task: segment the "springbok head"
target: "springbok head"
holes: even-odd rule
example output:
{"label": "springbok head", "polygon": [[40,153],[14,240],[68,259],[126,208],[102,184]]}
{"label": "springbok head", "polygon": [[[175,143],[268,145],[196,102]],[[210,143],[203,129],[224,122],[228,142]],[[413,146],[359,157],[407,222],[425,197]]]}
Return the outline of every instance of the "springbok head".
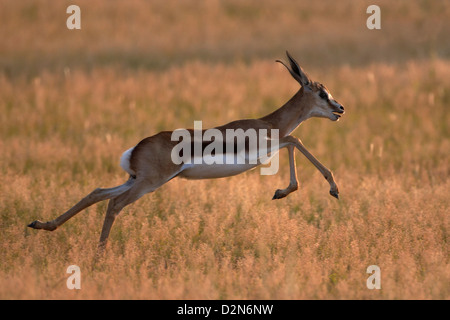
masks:
{"label": "springbok head", "polygon": [[303,89],[303,95],[306,100],[306,103],[310,108],[308,117],[316,117],[327,118],[333,121],[337,121],[344,112],[344,107],[334,99],[327,88],[323,84],[311,80],[307,74],[292,57],[286,50],[286,53],[290,63],[290,69],[282,60],[275,60],[285,66],[295,80],[300,84]]}

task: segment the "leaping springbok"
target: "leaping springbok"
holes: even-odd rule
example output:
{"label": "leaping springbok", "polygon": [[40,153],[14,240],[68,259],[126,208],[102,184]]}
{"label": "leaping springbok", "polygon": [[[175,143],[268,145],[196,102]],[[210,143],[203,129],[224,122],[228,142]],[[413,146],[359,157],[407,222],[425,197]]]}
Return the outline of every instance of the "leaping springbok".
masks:
{"label": "leaping springbok", "polygon": [[[203,163],[197,164],[174,163],[171,153],[177,143],[171,139],[173,131],[163,131],[139,142],[135,147],[128,150],[123,154],[120,163],[123,169],[129,173],[130,177],[125,183],[119,186],[105,189],[99,188],[94,190],[66,212],[55,219],[44,223],[38,220],[27,225],[32,228],[53,231],[82,210],[100,201],[111,199],[108,206],[100,238],[99,248],[104,248],[112,226],[116,217],[123,208],[137,200],[144,195],[154,191],[170,180],[176,177],[181,177],[189,179],[202,179],[226,177],[236,175],[258,166],[260,162],[256,164],[217,164],[211,165]],[[336,122],[344,112],[344,107],[333,98],[325,86],[317,82],[312,81],[294,59],[286,52],[291,68],[282,61],[276,60],[285,66],[292,76],[301,86],[298,92],[287,102],[281,107],[268,115],[258,119],[247,119],[234,121],[222,126],[214,128],[223,133],[228,129],[257,130],[278,130],[279,138],[277,150],[270,150],[276,152],[283,147],[288,149],[290,169],[290,183],[286,189],[277,189],[272,199],[280,199],[297,190],[298,186],[295,163],[294,147],[296,148],[310,160],[330,184],[330,194],[339,200],[338,189],[331,171],[323,165],[309,152],[298,138],[290,135],[302,122],[312,117],[327,118]],[[195,131],[190,130],[191,135]]]}

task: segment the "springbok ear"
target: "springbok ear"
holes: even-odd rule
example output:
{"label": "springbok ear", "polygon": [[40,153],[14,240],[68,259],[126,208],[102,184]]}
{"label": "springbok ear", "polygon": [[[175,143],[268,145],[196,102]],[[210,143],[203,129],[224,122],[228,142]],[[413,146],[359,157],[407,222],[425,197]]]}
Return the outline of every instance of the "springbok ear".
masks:
{"label": "springbok ear", "polygon": [[[290,71],[288,67],[288,69],[293,76],[303,87],[307,87],[311,84],[311,80],[307,74],[292,57],[289,53],[290,52],[286,51],[286,54],[290,62],[291,68],[292,68]],[[287,68],[286,64],[285,67]]]}
{"label": "springbok ear", "polygon": [[280,60],[276,60],[276,62],[278,62],[285,66],[286,68],[290,73],[295,80],[300,83],[301,86],[303,86],[302,81],[299,75],[290,69],[284,62]]}

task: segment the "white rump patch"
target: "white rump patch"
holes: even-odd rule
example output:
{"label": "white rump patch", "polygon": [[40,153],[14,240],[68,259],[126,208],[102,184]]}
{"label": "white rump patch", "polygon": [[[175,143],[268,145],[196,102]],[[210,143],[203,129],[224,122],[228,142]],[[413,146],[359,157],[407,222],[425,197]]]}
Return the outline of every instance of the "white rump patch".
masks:
{"label": "white rump patch", "polygon": [[131,155],[134,149],[134,146],[123,153],[120,160],[120,166],[127,172],[131,175],[135,175],[135,171],[130,168],[130,161]]}

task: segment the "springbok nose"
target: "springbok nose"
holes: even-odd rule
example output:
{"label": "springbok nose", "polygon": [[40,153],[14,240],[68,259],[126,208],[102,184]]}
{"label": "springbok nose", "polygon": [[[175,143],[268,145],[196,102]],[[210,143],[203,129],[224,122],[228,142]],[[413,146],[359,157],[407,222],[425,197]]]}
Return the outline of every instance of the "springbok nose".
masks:
{"label": "springbok nose", "polygon": [[343,105],[339,105],[341,106],[339,107],[341,111],[344,111],[344,106]]}

